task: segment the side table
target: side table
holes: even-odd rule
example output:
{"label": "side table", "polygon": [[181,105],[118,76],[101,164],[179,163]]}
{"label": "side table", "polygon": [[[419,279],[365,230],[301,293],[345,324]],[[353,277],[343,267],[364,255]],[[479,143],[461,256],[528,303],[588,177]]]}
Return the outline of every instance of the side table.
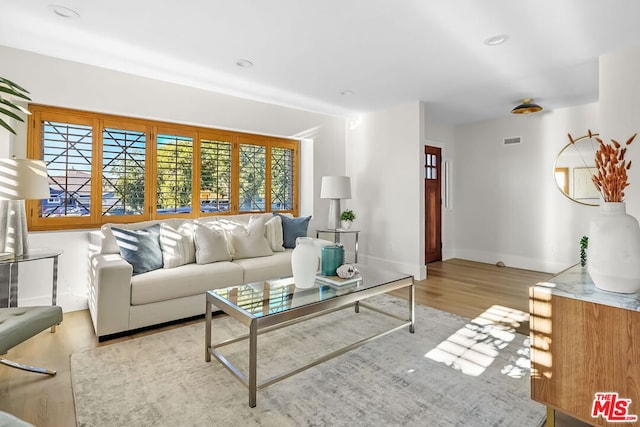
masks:
{"label": "side table", "polygon": [[11,258],[0,260],[0,307],[17,307],[18,303],[18,263],[46,259],[53,259],[52,290],[52,305],[56,305],[57,293],[58,258],[64,251],[58,250],[41,249],[43,250],[33,250],[26,254],[15,256]]}
{"label": "side table", "polygon": [[341,243],[341,234],[354,234],[355,243],[354,258],[354,263],[358,263],[358,248],[359,230],[347,229],[316,229],[316,238],[319,238],[319,233],[324,233],[333,234],[335,243]]}

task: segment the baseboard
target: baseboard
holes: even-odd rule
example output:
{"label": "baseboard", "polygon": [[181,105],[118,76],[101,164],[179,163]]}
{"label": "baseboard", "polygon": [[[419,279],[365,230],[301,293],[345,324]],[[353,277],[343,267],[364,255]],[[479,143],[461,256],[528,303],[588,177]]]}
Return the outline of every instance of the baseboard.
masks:
{"label": "baseboard", "polygon": [[461,249],[455,249],[455,258],[463,259],[491,264],[495,264],[501,261],[508,267],[523,269],[532,271],[545,272],[555,274],[573,265],[573,263],[550,261],[518,256],[513,254],[489,252],[475,250]]}
{"label": "baseboard", "polygon": [[[69,293],[63,293],[57,295],[56,305],[63,307],[63,312],[70,312],[88,309],[88,304],[86,295],[83,296]],[[19,298],[18,303],[19,306],[33,306],[52,305],[52,295],[45,295],[43,296],[24,298]]]}
{"label": "baseboard", "polygon": [[427,278],[427,270],[426,265],[417,265],[375,257],[368,255],[359,254],[359,264],[369,265],[381,268],[400,272],[413,275],[416,280],[423,280]]}

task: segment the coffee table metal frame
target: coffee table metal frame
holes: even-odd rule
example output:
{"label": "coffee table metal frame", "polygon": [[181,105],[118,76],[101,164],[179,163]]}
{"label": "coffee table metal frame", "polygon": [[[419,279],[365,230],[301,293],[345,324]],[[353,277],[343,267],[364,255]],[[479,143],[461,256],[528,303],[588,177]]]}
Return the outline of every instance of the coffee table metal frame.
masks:
{"label": "coffee table metal frame", "polygon": [[[411,333],[415,331],[415,294],[413,277],[409,276],[391,282],[368,288],[347,293],[325,300],[260,317],[253,315],[212,291],[206,292],[205,331],[205,361],[210,362],[212,356],[216,359],[249,390],[249,407],[255,407],[257,390],[259,390],[358,347],[378,338],[408,326]],[[299,322],[350,307],[355,307],[355,312],[359,312],[359,308],[363,307],[405,322],[392,328],[360,340],[356,342],[326,354],[305,365],[274,376],[259,384],[257,382],[257,335],[292,325]],[[213,305],[249,328],[249,333],[241,336],[223,341],[212,345],[212,311]],[[409,295],[409,320],[360,301],[367,298],[396,290],[408,287]],[[249,364],[248,375],[244,374],[239,370],[216,349],[245,339],[249,339]]]}

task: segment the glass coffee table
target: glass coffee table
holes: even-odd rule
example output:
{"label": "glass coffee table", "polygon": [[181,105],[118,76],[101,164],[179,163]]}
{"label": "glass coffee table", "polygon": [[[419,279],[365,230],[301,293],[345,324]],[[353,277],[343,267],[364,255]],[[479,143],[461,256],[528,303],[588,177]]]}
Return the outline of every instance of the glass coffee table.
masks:
{"label": "glass coffee table", "polygon": [[[256,407],[256,391],[360,346],[380,337],[408,326],[412,334],[415,326],[414,283],[412,276],[401,273],[380,270],[362,266],[358,266],[362,280],[352,284],[338,287],[326,285],[319,281],[310,289],[296,288],[292,277],[261,282],[208,291],[206,295],[205,328],[205,361],[210,362],[212,356],[216,359],[249,390],[249,407]],[[368,337],[324,355],[303,366],[274,376],[259,384],[257,382],[257,338],[259,334],[277,329],[342,309],[353,306],[357,313],[363,307],[384,315],[401,320],[402,324]],[[220,342],[212,345],[212,314],[213,306],[250,328],[248,334]],[[362,302],[364,299],[403,288],[408,290],[408,319]],[[249,339],[249,365],[247,376],[239,370],[217,350],[219,348],[245,339]]]}

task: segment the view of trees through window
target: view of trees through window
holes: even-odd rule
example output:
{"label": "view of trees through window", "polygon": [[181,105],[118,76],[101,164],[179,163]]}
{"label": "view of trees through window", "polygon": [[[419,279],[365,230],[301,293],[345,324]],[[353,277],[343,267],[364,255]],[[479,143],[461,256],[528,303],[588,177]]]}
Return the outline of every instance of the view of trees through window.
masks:
{"label": "view of trees through window", "polygon": [[220,141],[209,139],[201,139],[200,149],[201,157],[200,192],[201,212],[226,212],[230,210],[231,187],[231,175],[232,143],[227,141]]}
{"label": "view of trees through window", "polygon": [[29,218],[31,229],[74,228],[81,226],[96,226],[108,222],[129,222],[165,216],[185,216],[194,217],[216,213],[266,212],[275,211],[296,213],[298,141],[201,128],[160,123],[43,106],[31,106],[30,120],[37,122],[30,129],[28,152],[30,157],[45,160],[50,186],[50,198],[34,202]]}
{"label": "view of trees through window", "polygon": [[144,212],[146,137],[145,132],[133,131],[111,128],[104,128],[103,135],[102,208],[102,215],[138,215]]}
{"label": "view of trees through window", "polygon": [[156,205],[157,213],[190,213],[192,202],[192,188],[193,139],[188,137],[171,135],[159,134],[157,138],[156,171]]}

